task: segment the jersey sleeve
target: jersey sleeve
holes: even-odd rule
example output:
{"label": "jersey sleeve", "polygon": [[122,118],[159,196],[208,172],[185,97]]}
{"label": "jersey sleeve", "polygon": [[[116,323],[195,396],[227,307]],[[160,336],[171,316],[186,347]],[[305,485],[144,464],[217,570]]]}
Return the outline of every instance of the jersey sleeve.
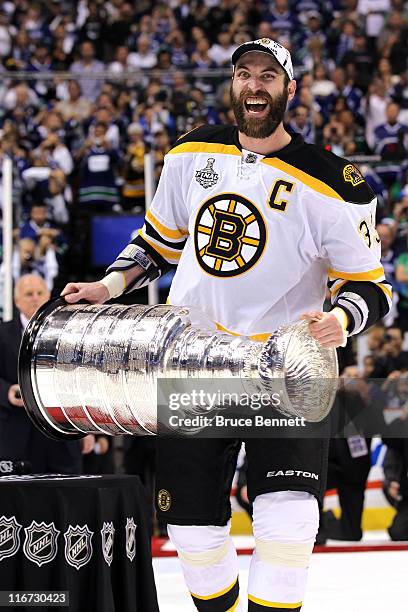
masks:
{"label": "jersey sleeve", "polygon": [[163,168],[154,198],[146,214],[143,227],[139,231],[138,235],[131,241],[108,268],[107,273],[114,271],[124,271],[138,264],[143,270],[139,277],[126,287],[126,293],[144,286],[156,279],[178,263],[188,236],[188,213],[183,195],[182,166],[178,159],[166,157]]}
{"label": "jersey sleeve", "polygon": [[146,214],[144,226],[139,233],[140,237],[169,264],[177,264],[179,260],[188,236],[188,214],[183,195],[182,162],[177,156],[166,156],[164,165],[155,196]]}
{"label": "jersey sleeve", "polygon": [[375,226],[376,199],[370,203],[362,205],[343,201],[334,205],[328,204],[322,214],[321,237],[322,255],[329,260],[328,281],[333,306],[338,306],[347,312],[349,321],[348,332],[354,335],[365,330],[387,314],[391,306],[392,292],[390,284],[386,281],[380,259],[381,254],[380,241]]}

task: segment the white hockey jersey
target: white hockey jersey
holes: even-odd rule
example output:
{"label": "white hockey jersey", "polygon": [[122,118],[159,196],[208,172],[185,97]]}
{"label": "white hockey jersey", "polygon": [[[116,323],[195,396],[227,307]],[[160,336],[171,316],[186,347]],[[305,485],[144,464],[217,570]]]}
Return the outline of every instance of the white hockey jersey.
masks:
{"label": "white hockey jersey", "polygon": [[177,305],[193,305],[206,312],[219,328],[235,334],[244,334],[262,340],[280,325],[298,320],[303,312],[322,309],[328,280],[333,302],[344,307],[352,321],[351,332],[358,333],[387,312],[392,295],[380,262],[380,242],[375,229],[375,196],[356,167],[346,161],[313,145],[307,145],[299,135],[294,136],[291,143],[280,151],[264,156],[243,150],[239,144],[237,127],[229,126],[202,126],[182,137],[167,155],[158,187],[139,238],[139,244],[146,244],[168,262],[178,265],[170,290],[169,303]]}

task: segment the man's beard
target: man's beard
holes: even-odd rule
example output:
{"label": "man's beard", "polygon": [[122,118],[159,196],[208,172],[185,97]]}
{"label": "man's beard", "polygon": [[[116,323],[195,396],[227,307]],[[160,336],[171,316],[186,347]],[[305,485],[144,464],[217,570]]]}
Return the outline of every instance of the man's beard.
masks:
{"label": "man's beard", "polygon": [[[243,92],[237,97],[234,92],[231,83],[230,94],[232,107],[239,131],[247,136],[251,138],[262,139],[269,137],[275,132],[279,124],[283,121],[288,101],[288,92],[286,88],[279,94],[272,98],[269,93],[264,91],[260,92],[251,92],[247,91]],[[250,96],[267,98],[269,109],[268,115],[262,118],[252,117],[246,113],[244,99]]]}

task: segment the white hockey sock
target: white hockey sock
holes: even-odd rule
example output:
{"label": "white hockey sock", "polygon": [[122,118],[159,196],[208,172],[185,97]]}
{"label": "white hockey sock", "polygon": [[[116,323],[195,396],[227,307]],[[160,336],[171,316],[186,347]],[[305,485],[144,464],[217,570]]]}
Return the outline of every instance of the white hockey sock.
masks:
{"label": "white hockey sock", "polygon": [[253,514],[254,518],[253,527],[256,547],[251,562],[248,587],[249,612],[267,609],[299,611],[302,605],[306,588],[308,566],[319,523],[319,514],[317,501],[313,495],[300,491],[281,491],[260,495],[255,499]]}
{"label": "white hockey sock", "polygon": [[230,523],[224,527],[212,526],[188,526],[168,525],[168,532],[170,539],[176,548],[182,567],[186,583],[197,609],[202,612],[225,612],[230,611],[243,612],[239,598],[238,567],[236,550],[229,535]]}

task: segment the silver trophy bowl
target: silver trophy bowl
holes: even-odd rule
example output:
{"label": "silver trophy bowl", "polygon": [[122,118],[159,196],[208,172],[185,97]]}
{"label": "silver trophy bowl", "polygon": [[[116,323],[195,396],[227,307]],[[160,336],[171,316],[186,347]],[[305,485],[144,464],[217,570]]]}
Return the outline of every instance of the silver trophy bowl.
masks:
{"label": "silver trophy bowl", "polygon": [[[46,435],[59,439],[78,439],[89,433],[145,435],[156,435],[158,430],[157,407],[157,380],[162,379],[235,379],[246,393],[272,393],[278,386],[283,398],[276,410],[287,417],[301,417],[310,422],[319,422],[329,414],[336,393],[338,370],[336,350],[324,348],[310,336],[306,322],[295,323],[278,328],[265,343],[256,342],[245,336],[236,337],[217,330],[208,318],[195,308],[164,305],[92,305],[83,303],[70,305],[60,298],[44,305],[31,320],[24,334],[19,354],[19,382],[25,407],[31,419]],[[183,409],[186,414],[208,413],[208,406],[191,406]]]}

